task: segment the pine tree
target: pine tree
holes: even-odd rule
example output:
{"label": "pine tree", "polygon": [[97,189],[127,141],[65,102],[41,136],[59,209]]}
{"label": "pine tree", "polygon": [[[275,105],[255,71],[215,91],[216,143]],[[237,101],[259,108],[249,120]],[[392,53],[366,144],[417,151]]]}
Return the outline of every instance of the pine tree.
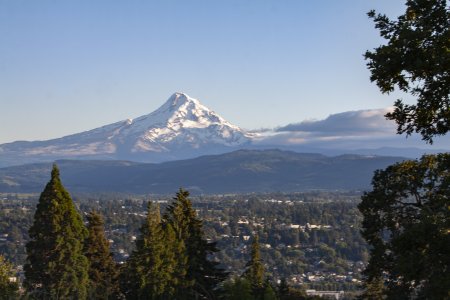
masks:
{"label": "pine tree", "polygon": [[253,300],[255,299],[252,294],[252,291],[251,286],[248,280],[244,278],[236,277],[226,282],[223,287],[224,293],[224,295],[223,299],[232,300]]}
{"label": "pine tree", "polygon": [[172,279],[175,272],[180,272],[176,268],[176,255],[179,250],[175,245],[175,237],[170,228],[164,230],[160,217],[159,206],[155,206],[149,201],[147,217],[140,230],[141,234],[139,238],[136,242],[136,249],[132,254],[125,268],[122,277],[122,290],[128,299],[170,299],[174,293],[174,286],[178,283]]}
{"label": "pine tree", "polygon": [[29,231],[30,241],[26,244],[27,256],[27,262],[24,268],[26,277],[24,284],[31,297],[38,299],[65,299],[69,298],[80,299],[86,299],[88,282],[88,260],[83,254],[83,242],[87,235],[87,231],[80,215],[77,211],[69,194],[63,186],[59,177],[59,170],[55,164],[51,173],[51,179],[40,196],[34,218],[34,222]]}
{"label": "pine tree", "polygon": [[265,300],[276,300],[277,298],[276,294],[272,286],[269,281],[266,281],[265,286],[264,284],[262,299]]}
{"label": "pine tree", "polygon": [[163,222],[164,233],[165,239],[165,246],[164,256],[168,262],[168,264],[171,268],[171,276],[167,291],[169,295],[176,295],[176,299],[182,299],[186,296],[182,293],[187,290],[193,286],[193,281],[187,278],[188,266],[188,258],[186,252],[186,247],[183,240],[178,239],[175,231],[171,223]]}
{"label": "pine tree", "polygon": [[250,261],[246,265],[246,270],[244,274],[244,277],[249,280],[252,287],[253,293],[256,299],[262,299],[264,292],[264,280],[265,274],[264,266],[260,254],[260,250],[259,239],[258,235],[255,235],[252,242],[251,249],[251,256]]}
{"label": "pine tree", "polygon": [[89,261],[89,282],[88,297],[91,299],[110,299],[118,297],[119,292],[118,285],[118,275],[116,263],[114,262],[109,243],[105,236],[104,229],[104,222],[102,216],[95,211],[89,213],[87,217],[88,223],[88,230],[89,234],[84,244],[84,253]]}
{"label": "pine tree", "polygon": [[202,221],[198,219],[195,211],[189,198],[189,192],[182,189],[180,189],[173,201],[168,207],[164,219],[173,228],[177,240],[182,241],[185,247],[185,251],[187,258],[187,265],[186,276],[184,280],[186,286],[179,290],[182,294],[178,297],[186,297],[190,299],[211,299],[215,298],[215,289],[219,283],[223,281],[226,277],[225,272],[218,267],[218,263],[211,261],[208,257],[214,253],[219,251],[214,243],[206,242],[202,226]]}
{"label": "pine tree", "polygon": [[139,255],[137,254],[138,250],[136,250],[130,256],[126,262],[120,270],[119,281],[120,289],[122,293],[126,299],[138,299],[141,285],[140,284],[141,278],[138,272],[140,267]]}

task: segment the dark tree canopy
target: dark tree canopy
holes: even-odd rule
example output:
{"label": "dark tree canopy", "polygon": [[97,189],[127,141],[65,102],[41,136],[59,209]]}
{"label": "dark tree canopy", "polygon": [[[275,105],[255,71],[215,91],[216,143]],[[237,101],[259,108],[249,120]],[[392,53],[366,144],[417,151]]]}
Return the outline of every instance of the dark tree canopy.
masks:
{"label": "dark tree canopy", "polygon": [[225,283],[223,288],[224,292],[224,299],[231,300],[253,300],[255,299],[252,294],[252,290],[250,282],[245,278],[237,277],[235,277]]}
{"label": "dark tree canopy", "polygon": [[264,294],[265,270],[261,257],[260,250],[259,239],[258,235],[255,235],[252,242],[251,247],[250,259],[246,265],[246,269],[244,275],[244,276],[250,283],[252,288],[253,294],[256,298],[261,298]]}
{"label": "dark tree canopy", "polygon": [[118,283],[118,268],[113,259],[113,255],[110,251],[110,245],[105,235],[104,228],[104,222],[102,217],[99,213],[92,211],[87,215],[88,225],[88,236],[84,243],[84,253],[89,261],[89,278],[88,297],[91,299],[112,299],[119,294]]}
{"label": "dark tree canopy", "polygon": [[26,244],[27,256],[27,262],[24,268],[26,277],[24,284],[31,297],[38,299],[86,299],[88,282],[88,260],[83,254],[83,243],[87,235],[87,231],[79,214],[69,194],[63,186],[60,179],[58,167],[54,165],[51,174],[51,179],[40,196],[34,218],[34,222],[29,231],[30,241]]}
{"label": "dark tree canopy", "polygon": [[189,285],[178,291],[184,295],[178,295],[179,298],[193,299],[212,299],[216,298],[216,287],[226,278],[227,274],[219,267],[219,263],[211,260],[210,256],[219,251],[215,243],[208,242],[204,236],[203,223],[197,216],[196,212],[192,206],[188,191],[180,189],[173,201],[167,208],[167,212],[164,216],[164,222],[174,231],[176,239],[184,244],[187,261],[187,271],[184,280]]}
{"label": "dark tree canopy", "polygon": [[203,223],[198,217],[189,198],[189,192],[180,189],[173,201],[167,208],[163,218],[161,218],[159,207],[149,202],[147,218],[140,230],[140,236],[136,241],[136,249],[128,260],[121,275],[121,288],[127,299],[215,299],[218,285],[225,279],[226,274],[218,267],[218,263],[211,260],[210,255],[218,251],[214,243],[208,242],[204,236]]}
{"label": "dark tree canopy", "polygon": [[359,208],[364,217],[362,234],[371,246],[371,255],[368,267],[365,271],[366,279],[367,298],[374,299],[381,299],[386,296],[390,299],[448,299],[450,292],[450,209],[450,154],[444,154],[423,156],[419,161],[405,161],[376,172],[372,184],[374,189],[363,196]]}
{"label": "dark tree canopy", "polygon": [[370,11],[367,15],[374,20],[375,26],[380,32],[381,37],[387,40],[387,44],[365,53],[368,68],[371,72],[371,81],[375,81],[382,93],[390,93],[396,88],[417,98],[417,104],[406,104],[400,99],[395,102],[395,110],[385,116],[389,119],[395,120],[398,126],[397,132],[409,135],[415,132],[419,133],[426,142],[432,143],[434,136],[445,135],[450,129],[450,12],[446,0],[406,0],[406,12],[395,21],[391,20],[387,16]]}
{"label": "dark tree canopy", "polygon": [[123,270],[121,278],[121,284],[123,292],[127,299],[170,299],[174,297],[175,290],[178,284],[176,281],[176,274],[185,274],[184,270],[179,270],[180,265],[177,265],[176,255],[179,259],[180,253],[177,253],[172,232],[169,228],[164,228],[161,219],[159,206],[149,202],[147,209],[147,216],[145,221],[140,228],[140,235],[136,242],[136,249],[129,258]]}

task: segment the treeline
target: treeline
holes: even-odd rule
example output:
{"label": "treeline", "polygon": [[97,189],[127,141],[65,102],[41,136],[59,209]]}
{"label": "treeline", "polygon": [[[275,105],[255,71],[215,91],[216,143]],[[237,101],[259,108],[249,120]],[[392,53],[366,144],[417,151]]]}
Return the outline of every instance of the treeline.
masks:
{"label": "treeline", "polygon": [[[305,289],[328,290],[345,290],[347,296],[361,288],[361,272],[367,260],[367,246],[359,232],[361,228],[360,223],[362,218],[356,207],[361,193],[353,192],[343,192],[309,191],[300,193],[285,193],[193,196],[191,200],[198,217],[202,219],[204,236],[208,241],[216,241],[220,251],[213,254],[210,259],[220,262],[220,266],[230,273],[230,278],[241,275],[250,256],[251,236],[258,234],[261,247],[261,256],[265,265],[265,275],[273,282],[278,282],[284,278],[292,286],[300,286]],[[140,234],[140,228],[147,215],[148,196],[113,194],[76,194],[72,196],[78,211],[86,218],[93,209],[104,217],[105,234],[110,242],[110,248],[116,262],[124,262],[136,248],[135,240]],[[37,199],[37,195],[25,195],[3,194],[0,207],[0,234],[9,232],[9,236],[0,241],[0,253],[4,253],[9,260],[19,267],[25,263],[26,255],[25,244],[28,240],[27,232],[32,221]],[[159,204],[163,215],[166,208],[173,200],[170,196],[151,195],[151,199]],[[315,229],[314,225],[323,225]],[[309,223],[312,227],[304,226]],[[12,230],[18,234],[11,234]]]}
{"label": "treeline", "polygon": [[12,266],[0,256],[0,291],[3,299],[12,299],[20,296],[26,299],[307,299],[306,295],[300,291],[287,287],[285,280],[279,288],[273,286],[265,274],[264,266],[259,253],[258,236],[253,237],[251,257],[242,276],[229,279],[227,273],[212,259],[212,254],[219,251],[215,243],[206,240],[203,225],[192,206],[188,192],[180,189],[173,200],[165,209],[161,216],[158,204],[148,202],[146,217],[140,228],[135,249],[125,263],[119,266],[114,260],[104,230],[104,222],[102,216],[96,211],[88,212],[86,225],[60,180],[58,167],[54,166],[51,175],[51,179],[41,194],[34,216],[34,220],[29,230],[29,239],[26,245],[27,258],[24,270],[23,290],[18,292],[19,284],[12,279]]}

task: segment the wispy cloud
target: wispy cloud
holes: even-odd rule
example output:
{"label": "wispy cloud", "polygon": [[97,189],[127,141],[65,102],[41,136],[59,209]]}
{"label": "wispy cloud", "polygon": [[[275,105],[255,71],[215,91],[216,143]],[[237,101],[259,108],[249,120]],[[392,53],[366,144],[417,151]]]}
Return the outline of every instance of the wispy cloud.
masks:
{"label": "wispy cloud", "polygon": [[302,132],[324,136],[349,136],[380,135],[391,135],[395,133],[395,123],[386,119],[384,115],[393,109],[387,108],[385,109],[361,110],[344,112],[330,115],[326,119],[322,120],[305,121],[298,123],[291,124],[281,127],[276,130],[278,132]]}
{"label": "wispy cloud", "polygon": [[[392,108],[351,111],[333,114],[322,120],[311,120],[290,124],[277,128],[270,132],[265,131],[260,133],[259,137],[255,140],[255,144],[264,145],[274,145],[291,146],[313,148],[350,150],[371,148],[394,147],[405,147],[432,148],[420,139],[420,136],[416,135],[408,137],[396,134],[396,123],[387,119],[383,116],[388,112],[392,111]],[[450,147],[449,141],[442,139],[437,139],[434,146],[446,148]]]}

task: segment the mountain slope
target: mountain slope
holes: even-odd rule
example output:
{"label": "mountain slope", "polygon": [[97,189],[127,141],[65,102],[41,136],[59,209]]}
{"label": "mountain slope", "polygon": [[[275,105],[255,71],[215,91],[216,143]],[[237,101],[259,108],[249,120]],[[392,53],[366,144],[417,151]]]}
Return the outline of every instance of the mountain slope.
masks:
{"label": "mountain slope", "polygon": [[181,93],[175,93],[159,108],[153,112],[135,119],[129,119],[84,132],[47,141],[25,142],[17,142],[0,145],[0,166],[4,166],[43,161],[52,161],[58,159],[120,159],[156,162],[167,160],[193,157],[207,154],[228,152],[250,142],[251,134],[228,122],[220,116],[203,105],[199,101]]}
{"label": "mountain slope", "polygon": [[[180,187],[184,187],[194,192],[203,193],[235,193],[239,192],[300,191],[308,189],[361,189],[368,188],[374,171],[400,161],[404,158],[349,155],[330,157],[319,154],[302,154],[288,151],[272,150],[257,151],[253,150],[240,150],[235,152],[219,155],[205,156],[193,159],[154,164],[135,163],[122,161],[58,161],[62,179],[70,191],[75,192],[85,191],[90,192],[112,191],[134,193],[172,193]],[[48,178],[52,164],[34,164],[0,169],[0,192],[41,191]]]}

